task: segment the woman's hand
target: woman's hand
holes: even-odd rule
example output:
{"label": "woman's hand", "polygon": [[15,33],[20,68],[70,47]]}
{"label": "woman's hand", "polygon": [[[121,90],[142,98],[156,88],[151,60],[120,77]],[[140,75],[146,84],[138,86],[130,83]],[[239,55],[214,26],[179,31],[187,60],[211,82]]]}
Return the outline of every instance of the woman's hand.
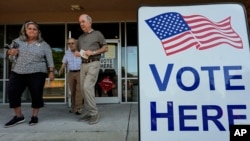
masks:
{"label": "woman's hand", "polygon": [[49,72],[49,80],[52,81],[53,81],[55,77],[54,72]]}
{"label": "woman's hand", "polygon": [[16,56],[19,52],[19,49],[15,48],[12,48],[8,50],[8,55],[12,56]]}

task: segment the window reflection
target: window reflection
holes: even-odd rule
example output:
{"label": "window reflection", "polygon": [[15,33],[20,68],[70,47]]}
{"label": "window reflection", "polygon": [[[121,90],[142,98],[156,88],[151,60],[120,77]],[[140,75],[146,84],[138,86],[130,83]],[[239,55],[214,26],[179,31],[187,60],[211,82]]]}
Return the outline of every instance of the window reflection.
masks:
{"label": "window reflection", "polygon": [[121,58],[122,62],[122,77],[137,77],[138,75],[137,53],[137,47],[135,46],[130,46],[128,47],[122,47],[122,56],[121,54],[122,60]]}
{"label": "window reflection", "polygon": [[122,102],[138,102],[138,79],[128,79],[126,80],[122,80]]}
{"label": "window reflection", "polygon": [[[122,28],[125,28],[121,30],[123,34],[122,35],[122,39],[124,39],[124,41],[122,41],[121,56],[121,62],[122,82],[122,102],[138,102],[138,55],[137,48],[138,50],[137,43],[137,26],[136,22],[127,22],[129,23],[122,24]],[[126,36],[126,41],[125,39]]]}
{"label": "window reflection", "polygon": [[65,100],[65,78],[64,74],[61,76],[58,75],[58,71],[60,68],[62,63],[62,59],[64,54],[65,46],[65,24],[43,24],[39,26],[42,33],[42,35],[45,41],[51,46],[52,50],[53,57],[55,66],[55,80],[53,81],[49,81],[47,78],[47,80],[44,87],[44,101],[47,102],[64,102]]}
{"label": "window reflection", "polygon": [[138,41],[137,38],[138,40],[138,32],[137,23],[135,22],[127,22],[126,25],[126,32],[127,42],[127,46],[137,46],[138,42],[137,44]]}
{"label": "window reflection", "polygon": [[64,94],[65,82],[64,84],[65,80],[63,79],[58,79],[51,81],[50,82],[47,78],[47,81],[45,83],[43,97],[45,102],[64,102],[65,99],[64,98],[65,95]]}

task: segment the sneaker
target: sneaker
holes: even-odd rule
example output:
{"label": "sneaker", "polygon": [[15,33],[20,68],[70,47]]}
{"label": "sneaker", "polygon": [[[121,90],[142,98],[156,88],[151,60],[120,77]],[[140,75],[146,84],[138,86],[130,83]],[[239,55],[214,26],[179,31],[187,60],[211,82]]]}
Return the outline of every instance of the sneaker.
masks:
{"label": "sneaker", "polygon": [[80,109],[79,109],[74,113],[77,115],[81,115],[82,114],[82,110]]}
{"label": "sneaker", "polygon": [[32,116],[30,121],[29,124],[30,126],[34,125],[38,123],[38,117],[34,116]]}
{"label": "sneaker", "polygon": [[81,115],[81,113],[82,112],[78,111],[74,113],[77,115]]}
{"label": "sneaker", "polygon": [[85,114],[87,115],[84,115],[81,119],[80,117],[79,121],[89,121],[91,119],[91,115]]}
{"label": "sneaker", "polygon": [[93,116],[92,115],[89,121],[89,123],[90,125],[95,124],[99,122],[99,114],[97,114]]}
{"label": "sneaker", "polygon": [[24,122],[25,120],[24,116],[20,117],[15,116],[7,123],[6,123],[4,127],[6,128],[11,127]]}

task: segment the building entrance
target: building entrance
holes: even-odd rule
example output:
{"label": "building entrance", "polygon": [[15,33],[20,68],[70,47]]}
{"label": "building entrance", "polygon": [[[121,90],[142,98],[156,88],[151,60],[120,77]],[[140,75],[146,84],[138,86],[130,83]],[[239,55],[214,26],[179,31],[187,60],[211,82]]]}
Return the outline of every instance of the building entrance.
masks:
{"label": "building entrance", "polygon": [[120,94],[120,85],[118,80],[120,79],[120,75],[121,73],[118,66],[120,65],[120,45],[119,40],[113,39],[115,40],[109,39],[107,41],[109,51],[103,54],[101,58],[101,67],[99,73],[98,81],[97,81],[95,89],[96,95],[96,99],[97,103],[119,103],[121,98]]}

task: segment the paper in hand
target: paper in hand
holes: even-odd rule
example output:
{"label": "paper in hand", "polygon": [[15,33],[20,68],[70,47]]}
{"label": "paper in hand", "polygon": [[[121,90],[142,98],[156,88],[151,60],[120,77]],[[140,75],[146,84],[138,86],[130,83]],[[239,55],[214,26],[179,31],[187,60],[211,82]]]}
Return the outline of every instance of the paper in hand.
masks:
{"label": "paper in hand", "polygon": [[85,50],[82,50],[81,48],[80,53],[81,57],[85,59],[88,59],[88,56],[85,55]]}

